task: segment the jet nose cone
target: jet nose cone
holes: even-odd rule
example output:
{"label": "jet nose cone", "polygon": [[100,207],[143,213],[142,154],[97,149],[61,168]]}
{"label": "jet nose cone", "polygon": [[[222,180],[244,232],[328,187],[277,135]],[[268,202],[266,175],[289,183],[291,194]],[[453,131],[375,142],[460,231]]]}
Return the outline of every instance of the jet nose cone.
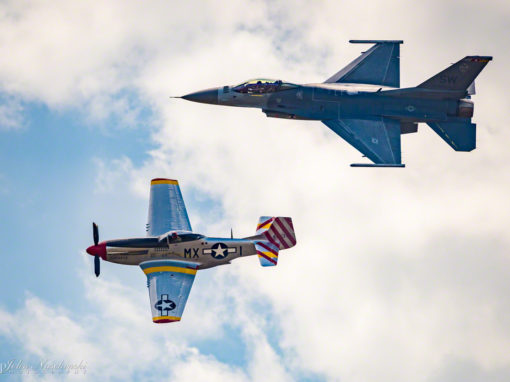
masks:
{"label": "jet nose cone", "polygon": [[218,88],[212,88],[214,89],[209,89],[196,92],[185,95],[180,98],[182,98],[190,101],[203,103],[214,104],[218,104]]}

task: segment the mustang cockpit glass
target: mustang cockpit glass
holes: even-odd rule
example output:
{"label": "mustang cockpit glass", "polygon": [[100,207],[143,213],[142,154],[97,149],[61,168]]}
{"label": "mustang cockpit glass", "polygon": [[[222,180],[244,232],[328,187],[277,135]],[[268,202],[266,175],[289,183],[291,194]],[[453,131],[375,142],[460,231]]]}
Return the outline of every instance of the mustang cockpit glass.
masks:
{"label": "mustang cockpit glass", "polygon": [[297,85],[282,82],[281,80],[255,79],[243,83],[232,88],[236,92],[248,94],[264,94],[269,93],[296,88]]}
{"label": "mustang cockpit glass", "polygon": [[160,238],[160,243],[165,243],[172,244],[191,241],[198,240],[204,237],[203,235],[192,233],[185,233],[174,232],[170,233],[166,236],[161,239]]}

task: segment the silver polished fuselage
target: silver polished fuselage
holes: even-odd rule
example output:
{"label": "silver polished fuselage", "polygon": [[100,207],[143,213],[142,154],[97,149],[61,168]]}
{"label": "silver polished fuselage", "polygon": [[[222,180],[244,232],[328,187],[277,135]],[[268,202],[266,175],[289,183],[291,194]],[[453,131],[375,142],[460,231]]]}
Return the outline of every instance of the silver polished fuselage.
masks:
{"label": "silver polished fuselage", "polygon": [[129,240],[137,240],[133,239],[125,240],[127,246],[119,246],[120,240],[112,240],[104,242],[106,245],[106,255],[104,260],[114,263],[130,265],[138,265],[142,262],[150,260],[184,259],[199,264],[198,269],[203,269],[230,263],[233,259],[257,254],[255,248],[254,244],[251,240],[239,239],[203,237],[197,240],[181,242],[169,242],[161,241],[158,245],[145,247],[135,246],[129,246]]}

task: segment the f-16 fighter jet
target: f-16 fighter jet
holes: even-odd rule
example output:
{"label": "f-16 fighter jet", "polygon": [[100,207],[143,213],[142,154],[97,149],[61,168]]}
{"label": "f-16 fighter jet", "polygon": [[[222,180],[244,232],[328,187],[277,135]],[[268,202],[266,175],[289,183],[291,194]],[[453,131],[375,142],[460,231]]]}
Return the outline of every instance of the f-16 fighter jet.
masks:
{"label": "f-16 fighter jet", "polygon": [[152,314],[154,323],[164,323],[180,321],[197,271],[229,263],[233,260],[242,257],[257,255],[262,266],[277,266],[279,251],[295,246],[296,240],[291,217],[260,217],[255,236],[240,239],[207,237],[192,231],[180,188],[176,180],[158,178],[151,181],[150,197],[147,230],[147,237],[110,240],[99,242],[98,226],[93,222],[93,236],[94,244],[85,250],[94,257],[95,273],[98,277],[100,273],[100,259],[114,263],[139,266],[146,275]]}
{"label": "f-16 fighter jet", "polygon": [[258,79],[248,81],[235,86],[226,86],[199,91],[179,97],[191,101],[220,105],[260,108],[269,117],[308,120],[319,120],[371,160],[375,164],[351,164],[356,167],[405,167],[401,160],[401,134],[416,133],[420,122],[426,123],[449,145],[456,151],[470,151],[476,148],[476,125],[471,122],[474,106],[470,98],[474,93],[474,80],[492,58],[488,56],[467,56],[414,88],[400,88],[400,45],[404,41],[382,40],[350,40],[351,43],[369,43],[374,45],[345,67],[322,83],[299,85],[278,80]]}

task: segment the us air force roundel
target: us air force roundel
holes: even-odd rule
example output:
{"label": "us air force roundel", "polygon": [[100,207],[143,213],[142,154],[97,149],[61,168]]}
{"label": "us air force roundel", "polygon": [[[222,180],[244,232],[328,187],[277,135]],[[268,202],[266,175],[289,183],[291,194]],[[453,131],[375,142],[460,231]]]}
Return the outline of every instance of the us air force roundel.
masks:
{"label": "us air force roundel", "polygon": [[212,245],[211,249],[205,249],[203,250],[203,254],[209,254],[214,258],[218,260],[221,260],[225,258],[231,253],[236,253],[236,248],[234,247],[229,247],[227,246],[223,243],[214,243],[216,244]]}
{"label": "us air force roundel", "polygon": [[168,298],[168,294],[162,294],[160,300],[156,301],[155,308],[159,310],[161,316],[167,316],[171,310],[175,309],[176,305],[173,301]]}

